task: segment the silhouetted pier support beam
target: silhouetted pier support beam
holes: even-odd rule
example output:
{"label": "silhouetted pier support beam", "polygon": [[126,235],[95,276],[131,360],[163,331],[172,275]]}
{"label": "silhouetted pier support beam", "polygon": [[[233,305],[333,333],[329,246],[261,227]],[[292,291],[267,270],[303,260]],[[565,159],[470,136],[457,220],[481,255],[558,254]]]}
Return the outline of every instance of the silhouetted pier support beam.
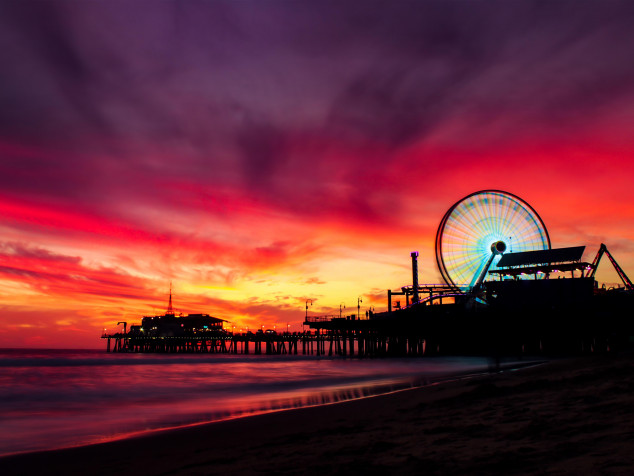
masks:
{"label": "silhouetted pier support beam", "polygon": [[416,303],[419,301],[418,286],[418,269],[417,260],[419,253],[416,251],[411,252],[412,264],[412,284],[413,294],[412,303]]}

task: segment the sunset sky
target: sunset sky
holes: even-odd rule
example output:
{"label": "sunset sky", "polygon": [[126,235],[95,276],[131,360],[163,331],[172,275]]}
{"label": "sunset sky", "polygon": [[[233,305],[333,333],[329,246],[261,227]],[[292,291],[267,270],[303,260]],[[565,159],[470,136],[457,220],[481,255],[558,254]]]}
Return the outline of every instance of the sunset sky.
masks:
{"label": "sunset sky", "polygon": [[[313,299],[312,315],[339,313],[340,303],[356,313],[357,298],[363,298],[362,309],[386,310],[386,291],[411,282],[410,251],[419,250],[420,282],[441,282],[434,255],[434,234],[445,211],[457,200],[479,189],[500,189],[519,195],[536,209],[547,226],[554,247],[587,245],[585,259],[590,261],[603,241],[624,269],[634,278],[634,2],[628,1],[310,1],[111,1],[1,2],[0,13],[0,347],[105,347],[99,337],[103,329],[115,330],[117,321],[140,322],[140,317],[165,311],[171,280],[176,310],[186,313],[203,312],[231,321],[234,326],[301,329],[306,299]],[[597,274],[599,282],[619,282],[605,260]]]}

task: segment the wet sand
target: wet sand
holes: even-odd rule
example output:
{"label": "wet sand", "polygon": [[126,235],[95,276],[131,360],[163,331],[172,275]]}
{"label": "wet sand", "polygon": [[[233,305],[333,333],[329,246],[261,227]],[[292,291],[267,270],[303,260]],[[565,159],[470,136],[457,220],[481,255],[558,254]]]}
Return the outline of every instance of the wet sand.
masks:
{"label": "wet sand", "polygon": [[57,474],[178,475],[277,473],[282,474],[548,474],[634,474],[634,356],[628,355],[560,360],[518,371],[510,371],[333,405],[293,410],[153,434],[148,436],[78,448],[0,458],[0,474],[13,475]]}

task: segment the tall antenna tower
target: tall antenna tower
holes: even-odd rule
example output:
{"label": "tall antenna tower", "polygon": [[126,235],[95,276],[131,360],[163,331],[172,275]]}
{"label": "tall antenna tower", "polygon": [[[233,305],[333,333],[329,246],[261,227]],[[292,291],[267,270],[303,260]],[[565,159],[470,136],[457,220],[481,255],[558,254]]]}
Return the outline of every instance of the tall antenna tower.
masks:
{"label": "tall antenna tower", "polygon": [[174,315],[174,312],[172,304],[172,283],[170,280],[170,286],[169,301],[168,308],[166,314],[167,315]]}

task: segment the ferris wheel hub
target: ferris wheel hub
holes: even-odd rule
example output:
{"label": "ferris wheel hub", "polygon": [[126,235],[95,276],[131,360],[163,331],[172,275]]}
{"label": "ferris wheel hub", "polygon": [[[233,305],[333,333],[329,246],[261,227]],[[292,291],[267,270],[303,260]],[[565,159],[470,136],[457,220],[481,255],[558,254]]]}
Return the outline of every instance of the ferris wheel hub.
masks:
{"label": "ferris wheel hub", "polygon": [[505,252],[507,248],[505,243],[502,241],[496,241],[498,242],[494,242],[491,246],[491,252],[495,254],[501,254]]}

